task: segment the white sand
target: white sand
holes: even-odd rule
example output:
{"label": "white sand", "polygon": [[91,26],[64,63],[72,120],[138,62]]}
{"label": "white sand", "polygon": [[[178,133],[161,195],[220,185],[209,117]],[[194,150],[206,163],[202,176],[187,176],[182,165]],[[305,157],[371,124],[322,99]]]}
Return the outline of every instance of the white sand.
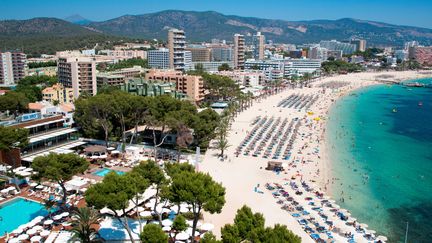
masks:
{"label": "white sand", "polygon": [[[323,141],[323,135],[325,128],[325,119],[318,121],[312,119],[318,117],[326,117],[328,111],[334,100],[355,89],[376,84],[376,75],[394,75],[393,80],[403,80],[423,77],[426,75],[411,71],[405,72],[386,72],[374,73],[370,72],[351,74],[325,78],[313,83],[313,88],[290,89],[261,101],[255,101],[252,107],[238,115],[232,125],[228,139],[231,146],[226,152],[228,159],[223,162],[216,157],[219,151],[209,149],[205,155],[204,161],[199,165],[199,170],[209,173],[216,181],[221,182],[226,189],[226,203],[221,214],[204,214],[205,220],[215,225],[215,234],[220,236],[219,229],[228,223],[232,223],[237,210],[244,205],[251,207],[253,211],[262,213],[266,220],[266,224],[270,226],[277,223],[287,225],[289,229],[301,237],[303,242],[314,242],[291,215],[280,208],[275,199],[264,187],[265,183],[277,182],[281,184],[284,178],[289,178],[299,171],[305,181],[315,181],[325,192],[325,182],[331,177],[329,168],[330,164]],[[299,130],[299,134],[305,133],[304,137],[298,136],[294,144],[293,154],[288,162],[292,162],[294,158],[301,158],[305,161],[311,160],[314,162],[299,163],[298,168],[292,168],[278,175],[270,171],[264,170],[268,161],[273,160],[260,157],[245,156],[241,154],[237,158],[234,154],[237,147],[252,128],[251,123],[257,116],[270,116],[292,119],[297,117],[302,119],[302,125]],[[345,81],[350,83],[336,92],[327,89],[325,94],[321,94],[319,100],[310,108],[314,115],[308,115],[304,110],[300,111],[292,109],[277,107],[278,102],[292,94],[317,94],[324,90],[315,86],[330,81]],[[261,184],[259,188],[265,194],[254,193],[254,188],[257,184]],[[300,148],[304,147],[307,143],[307,147],[303,149],[301,154],[298,154]],[[319,153],[313,153],[314,148],[319,148]],[[309,126],[305,125],[307,119]],[[278,160],[284,162],[288,161]]]}

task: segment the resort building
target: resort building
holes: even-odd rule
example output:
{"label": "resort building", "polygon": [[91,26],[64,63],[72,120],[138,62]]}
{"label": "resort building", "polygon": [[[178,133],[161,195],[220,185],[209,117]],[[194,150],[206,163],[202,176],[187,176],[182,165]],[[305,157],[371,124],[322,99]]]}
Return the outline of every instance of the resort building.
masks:
{"label": "resort building", "polygon": [[237,69],[244,69],[245,67],[245,39],[243,35],[239,34],[235,34],[234,37],[234,67]]}
{"label": "resort building", "polygon": [[97,91],[96,72],[96,63],[94,58],[78,56],[79,57],[60,57],[57,64],[58,68],[57,72],[59,81],[64,87],[73,89],[73,95],[75,99],[79,97],[79,95],[85,93],[91,95],[96,95]]}
{"label": "resort building", "polygon": [[192,55],[192,62],[207,62],[211,61],[211,49],[201,45],[190,45],[186,48],[185,49],[186,51],[190,51]]}
{"label": "resort building", "polygon": [[105,86],[119,86],[125,83],[126,77],[123,75],[108,73],[98,73],[96,76],[97,81],[97,85],[98,87]]}
{"label": "resort building", "polygon": [[320,46],[329,50],[343,51],[343,54],[350,54],[354,53],[357,49],[357,47],[355,44],[340,42],[335,40],[332,40],[328,41],[322,41],[320,42]]}
{"label": "resort building", "polygon": [[29,109],[35,112],[18,115],[15,119],[1,122],[0,125],[16,128],[23,128],[29,130],[29,143],[24,149],[14,149],[8,154],[4,151],[0,151],[0,162],[8,163],[15,167],[21,166],[22,162],[26,163],[31,163],[35,157],[52,152],[57,153],[65,153],[74,152],[69,149],[85,144],[85,142],[78,140],[77,129],[73,127],[73,117],[74,107],[70,104],[66,104],[58,106],[54,106],[49,103],[39,102],[41,103],[29,103]]}
{"label": "resort building", "polygon": [[119,86],[121,90],[131,94],[143,96],[154,96],[169,95],[175,98],[180,99],[185,99],[188,97],[183,93],[176,91],[176,84],[171,82],[152,82],[146,81],[141,78],[137,78],[128,80],[123,84]]}
{"label": "resort building", "polygon": [[169,60],[170,55],[169,54],[169,50],[165,48],[162,48],[158,50],[152,50],[148,51],[148,64],[151,68],[162,69],[169,69],[170,64]]}
{"label": "resort building", "polygon": [[174,29],[170,29],[168,32],[168,38],[169,60],[169,68],[172,69],[182,71],[186,70],[185,69],[185,49],[186,41],[185,32],[182,30]]}
{"label": "resort building", "polygon": [[253,87],[262,85],[265,83],[266,77],[264,73],[260,71],[256,70],[246,71],[235,70],[233,71],[224,71],[214,72],[219,75],[228,77],[235,81],[238,85],[248,87]]}
{"label": "resort building", "polygon": [[148,71],[145,75],[145,79],[150,81],[167,82],[176,83],[176,90],[180,92],[185,93],[190,99],[196,103],[201,102],[204,98],[205,94],[204,89],[204,82],[202,77],[200,76],[182,74],[182,71],[172,70],[159,70],[153,69]]}
{"label": "resort building", "polygon": [[430,66],[432,66],[432,46],[426,47],[422,47],[418,46],[416,47],[411,47],[413,52],[414,59],[419,63],[423,65]]}
{"label": "resort building", "polygon": [[254,35],[252,40],[254,49],[253,50],[253,55],[254,59],[258,60],[262,60],[264,59],[265,41],[265,36],[260,33],[262,32],[258,32]]}
{"label": "resort building", "polygon": [[[281,59],[277,60],[264,60],[266,61],[249,60],[245,62],[245,70],[260,70],[265,72],[268,80],[274,80],[274,76],[280,73],[272,70],[278,70],[283,73],[283,77],[288,78],[294,75],[302,75],[306,73],[310,73],[319,74],[321,67],[321,60],[311,59]],[[271,74],[273,77],[270,77]]]}
{"label": "resort building", "polygon": [[55,84],[51,87],[48,87],[43,90],[42,91],[42,96],[43,100],[52,103],[58,102],[60,104],[64,104],[73,103],[74,98],[73,95],[73,89],[71,88],[64,88],[62,84],[58,83],[59,84]]}
{"label": "resort building", "polygon": [[211,51],[211,61],[222,62],[232,62],[233,60],[233,50],[231,47],[224,45],[216,45],[218,46],[214,46],[210,47]]}
{"label": "resort building", "polygon": [[366,40],[360,39],[353,39],[355,40],[351,40],[350,43],[355,45],[356,46],[356,50],[359,51],[364,52],[366,49],[366,42],[367,44]]}
{"label": "resort building", "polygon": [[26,63],[26,57],[25,53],[12,51],[13,52],[0,52],[0,85],[5,86],[15,85],[17,82],[25,76],[27,66]]}
{"label": "resort building", "polygon": [[143,59],[147,59],[147,51],[141,50],[127,50],[119,49],[117,50],[102,50],[97,53],[101,54],[101,53],[105,54],[110,57],[122,58],[127,59],[138,58]]}
{"label": "resort building", "polygon": [[323,61],[327,60],[328,58],[328,49],[321,47],[318,45],[316,46],[310,47],[308,53],[308,58],[313,59],[319,59]]}
{"label": "resort building", "polygon": [[121,75],[125,77],[126,79],[129,78],[138,77],[142,75],[145,71],[145,70],[147,70],[140,66],[132,66],[134,67],[120,69],[113,71],[108,72],[108,74],[115,75]]}

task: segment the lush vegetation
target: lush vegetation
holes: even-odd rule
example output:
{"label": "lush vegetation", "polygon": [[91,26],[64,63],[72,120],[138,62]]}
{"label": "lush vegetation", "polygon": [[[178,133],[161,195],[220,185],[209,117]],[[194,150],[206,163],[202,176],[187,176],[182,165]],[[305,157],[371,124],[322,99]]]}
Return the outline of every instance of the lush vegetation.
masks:
{"label": "lush vegetation", "polygon": [[[185,203],[192,205],[193,233],[196,229],[197,223],[202,211],[206,211],[212,213],[219,213],[225,203],[225,190],[220,184],[213,181],[209,175],[201,172],[195,172],[192,166],[188,164],[175,163],[167,166],[165,172],[153,161],[145,161],[131,171],[123,175],[118,175],[114,171],[105,176],[102,182],[92,186],[85,192],[85,199],[88,204],[96,209],[101,209],[105,207],[113,211],[115,217],[126,229],[132,242],[132,233],[126,219],[116,212],[120,211],[125,214],[130,202],[132,202],[136,208],[139,204],[134,200],[139,195],[145,192],[148,187],[153,184],[162,189],[160,196],[162,201],[169,201],[176,204]],[[141,232],[140,237],[143,242],[167,242],[166,234],[162,234],[159,224],[148,228],[148,223]],[[172,228],[178,232],[185,229],[186,225],[185,219],[181,216],[177,216]],[[161,213],[156,211],[156,206],[153,210],[153,214],[157,216],[159,223],[162,221]],[[159,194],[154,196],[158,198]]]}
{"label": "lush vegetation", "polygon": [[301,238],[299,237],[289,230],[288,230],[286,226],[277,224],[273,227],[265,227],[265,220],[262,214],[258,213],[253,213],[251,209],[247,206],[243,206],[242,208],[238,210],[234,220],[234,224],[228,224],[223,227],[221,231],[222,235],[222,242],[226,243],[241,242],[261,242],[284,243],[301,243]]}
{"label": "lush vegetation", "polygon": [[325,73],[329,74],[334,73],[353,72],[363,71],[363,67],[361,65],[347,62],[342,60],[335,60],[333,61],[327,61],[322,63],[322,69]]}
{"label": "lush vegetation", "polygon": [[39,76],[28,76],[20,80],[14,91],[9,91],[4,95],[0,97],[0,111],[3,112],[8,110],[11,112],[25,112],[28,108],[28,103],[31,102],[42,101],[42,90],[46,87],[51,86],[57,82],[57,77],[54,77],[43,75]]}
{"label": "lush vegetation", "polygon": [[98,211],[92,208],[86,207],[76,208],[72,217],[72,225],[73,227],[71,231],[74,234],[73,239],[83,243],[88,243],[95,242],[96,234],[97,236],[97,231],[95,227],[101,218],[101,217]]}
{"label": "lush vegetation", "polygon": [[140,66],[144,68],[149,68],[148,63],[146,59],[136,58],[131,58],[133,59],[128,59],[120,61],[118,63],[107,65],[104,63],[102,63],[97,66],[98,70],[103,71],[112,71],[125,68],[129,68],[135,66]]}
{"label": "lush vegetation", "polygon": [[57,66],[57,65],[56,61],[48,61],[46,62],[34,62],[28,63],[28,68],[32,69],[33,68],[51,67],[53,67]]}
{"label": "lush vegetation", "polygon": [[0,112],[4,112],[8,111],[12,114],[18,115],[20,113],[28,110],[28,106],[29,100],[24,93],[17,92],[13,91],[9,91],[4,95],[0,96]]}
{"label": "lush vegetation", "polygon": [[39,181],[45,179],[51,181],[58,184],[62,190],[62,196],[61,206],[65,207],[66,205],[67,189],[66,191],[65,183],[69,180],[71,180],[73,176],[79,173],[83,173],[89,166],[89,162],[83,158],[75,154],[60,154],[50,153],[49,155],[43,156],[39,156],[34,159],[31,165],[34,171],[38,173],[33,176],[33,179]]}
{"label": "lush vegetation", "polygon": [[223,63],[222,65],[218,67],[218,71],[231,71],[232,69],[227,63]]}
{"label": "lush vegetation", "polygon": [[[179,135],[189,136],[184,127],[189,129],[193,129],[194,141],[190,143],[186,143],[186,147],[194,145],[204,147],[208,146],[208,142],[213,138],[213,132],[218,124],[219,116],[213,111],[209,109],[199,112],[193,104],[188,101],[180,101],[170,96],[146,97],[132,95],[121,91],[115,90],[116,91],[102,93],[91,97],[80,97],[75,103],[76,108],[75,115],[75,120],[82,129],[83,134],[88,137],[102,139],[108,142],[109,139],[121,141],[126,144],[125,130],[133,129],[137,130],[138,126],[145,125],[152,127],[160,127],[162,132],[158,134],[157,130],[153,130],[153,142],[156,148],[164,140],[164,134],[169,132]],[[128,142],[139,141],[137,136],[133,135]]]}

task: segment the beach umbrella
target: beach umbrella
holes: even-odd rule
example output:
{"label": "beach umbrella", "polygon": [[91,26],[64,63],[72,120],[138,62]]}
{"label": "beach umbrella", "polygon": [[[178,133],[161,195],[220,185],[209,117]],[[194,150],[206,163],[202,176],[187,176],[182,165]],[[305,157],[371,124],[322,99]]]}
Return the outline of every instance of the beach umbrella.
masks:
{"label": "beach umbrella", "polygon": [[144,212],[140,212],[139,215],[142,217],[149,217],[153,214],[149,211],[142,211]]}
{"label": "beach umbrella", "polygon": [[189,212],[189,208],[187,206],[181,205],[180,207],[180,211],[181,213],[185,213]]}
{"label": "beach umbrella", "polygon": [[12,238],[8,240],[8,243],[18,243],[21,241],[17,238]]}
{"label": "beach umbrella", "polygon": [[369,230],[367,231],[371,234],[375,234],[377,232],[373,230]]}
{"label": "beach umbrella", "polygon": [[29,239],[29,235],[26,234],[22,234],[17,237],[17,239],[21,241],[25,241],[25,240]]}
{"label": "beach umbrella", "polygon": [[55,220],[59,220],[63,217],[60,215],[56,215],[52,218]]}
{"label": "beach umbrella", "polygon": [[40,225],[37,225],[32,228],[35,229],[37,231],[39,231],[43,229],[44,228]]}
{"label": "beach umbrella", "polygon": [[29,186],[34,187],[36,187],[38,184],[34,182],[33,182],[29,184]]}
{"label": "beach umbrella", "polygon": [[210,231],[214,229],[214,225],[210,223],[205,223],[201,225],[200,228],[202,230],[206,231]]}
{"label": "beach umbrella", "polygon": [[69,212],[64,212],[60,215],[63,217],[68,217],[70,215]]}
{"label": "beach umbrella", "polygon": [[67,227],[72,225],[71,222],[64,222],[63,221],[62,226]]}
{"label": "beach umbrella", "polygon": [[30,228],[36,225],[38,223],[31,221],[27,223],[26,226],[26,227]]}
{"label": "beach umbrella", "polygon": [[42,238],[41,236],[34,236],[29,240],[32,242],[40,242]]}
{"label": "beach umbrella", "polygon": [[51,232],[47,230],[42,230],[44,231],[41,231],[39,235],[43,237],[48,237],[46,236],[50,235]]}
{"label": "beach umbrella", "polygon": [[39,223],[45,218],[43,216],[38,216],[31,221],[33,222]]}
{"label": "beach umbrella", "polygon": [[165,226],[161,229],[166,232],[171,231],[171,227],[169,226]]}
{"label": "beach umbrella", "polygon": [[171,226],[173,223],[174,222],[168,219],[166,219],[162,221],[162,225],[165,226]]}
{"label": "beach umbrella", "polygon": [[26,234],[31,235],[32,235],[36,234],[37,230],[33,228],[32,228],[28,230],[27,229]]}
{"label": "beach umbrella", "polygon": [[[186,233],[190,235],[191,237],[192,235],[193,229],[192,228],[188,228],[186,231]],[[197,231],[195,231],[195,236],[199,236],[201,234]]]}
{"label": "beach umbrella", "polygon": [[22,230],[24,229],[18,228],[14,230],[10,233],[15,234],[20,234],[24,231]]}
{"label": "beach umbrella", "polygon": [[43,224],[46,225],[51,225],[53,222],[53,220],[46,220],[46,222],[45,220]]}
{"label": "beach umbrella", "polygon": [[180,241],[188,240],[189,238],[189,234],[185,232],[180,232],[178,235],[177,233],[176,240],[182,240]]}
{"label": "beach umbrella", "polygon": [[137,207],[138,212],[142,212],[146,210],[145,209],[144,207]]}

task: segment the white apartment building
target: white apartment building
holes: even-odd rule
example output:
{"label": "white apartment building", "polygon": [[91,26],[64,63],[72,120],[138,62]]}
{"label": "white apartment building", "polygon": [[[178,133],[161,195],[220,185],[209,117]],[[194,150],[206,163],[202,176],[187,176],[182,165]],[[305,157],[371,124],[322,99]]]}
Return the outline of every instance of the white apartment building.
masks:
{"label": "white apartment building", "polygon": [[185,69],[185,49],[186,41],[185,32],[182,30],[174,29],[170,29],[168,32],[168,38],[169,60],[169,68],[172,69],[180,71],[184,71]]}
{"label": "white apartment building", "polygon": [[264,84],[266,80],[266,77],[264,73],[260,71],[251,71],[235,70],[233,71],[222,71],[214,72],[217,74],[223,76],[229,77],[237,83],[238,85],[248,87],[254,87],[259,86]]}
{"label": "white apartment building", "polygon": [[73,93],[74,99],[77,99],[81,94],[86,93],[90,95],[96,95],[97,91],[96,68],[96,63],[95,58],[79,56],[73,57],[69,56],[67,57],[59,57],[57,65],[58,67],[57,73],[59,82],[66,88],[73,88]]}
{"label": "white apartment building", "polygon": [[21,52],[0,52],[0,84],[6,86],[15,84],[26,75],[25,74],[27,68],[26,59],[26,55]]}
{"label": "white apartment building", "polygon": [[354,44],[341,42],[334,40],[330,40],[332,41],[322,41],[320,42],[320,46],[329,50],[338,51],[342,51],[344,55],[345,54],[350,54],[354,53],[357,49],[357,46]]}
{"label": "white apartment building", "polygon": [[262,60],[266,57],[264,56],[265,46],[265,36],[260,32],[258,32],[254,35],[252,40],[254,49],[253,48],[253,53],[254,59],[261,60]]}

